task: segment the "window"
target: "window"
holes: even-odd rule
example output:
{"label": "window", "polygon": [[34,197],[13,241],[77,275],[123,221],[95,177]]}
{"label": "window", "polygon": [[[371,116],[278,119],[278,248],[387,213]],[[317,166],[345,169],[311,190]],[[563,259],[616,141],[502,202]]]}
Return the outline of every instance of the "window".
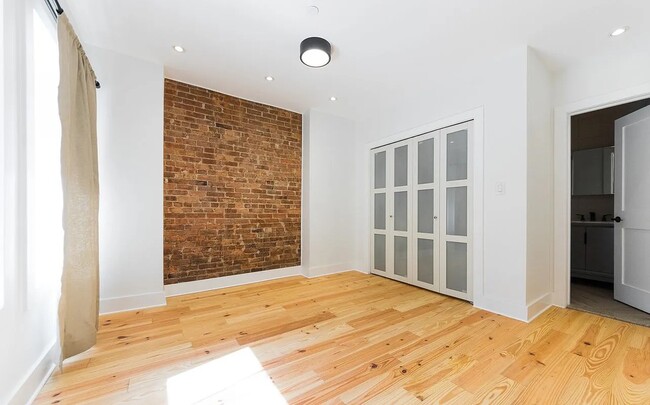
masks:
{"label": "window", "polygon": [[[5,292],[5,269],[6,265],[5,258],[5,246],[4,242],[5,224],[5,204],[4,200],[6,195],[5,184],[5,146],[6,138],[4,135],[0,141],[0,155],[2,164],[0,164],[0,310],[4,308]],[[4,51],[7,47],[6,41],[4,35],[4,29],[0,29],[0,42],[2,45],[0,53],[0,122],[3,127],[1,129],[5,134],[6,130],[5,123],[5,97],[6,95],[4,87],[5,75],[4,63],[5,59]],[[0,5],[0,21],[4,28],[4,1]]]}
{"label": "window", "polygon": [[58,49],[55,27],[52,17],[45,8],[36,6],[32,14],[33,18],[31,71],[31,89],[28,89],[28,100],[32,99],[28,122],[27,153],[27,283],[30,295],[48,293],[54,291],[52,287],[59,284],[63,258],[62,199],[60,156],[61,132],[58,110],[58,84],[59,72]]}

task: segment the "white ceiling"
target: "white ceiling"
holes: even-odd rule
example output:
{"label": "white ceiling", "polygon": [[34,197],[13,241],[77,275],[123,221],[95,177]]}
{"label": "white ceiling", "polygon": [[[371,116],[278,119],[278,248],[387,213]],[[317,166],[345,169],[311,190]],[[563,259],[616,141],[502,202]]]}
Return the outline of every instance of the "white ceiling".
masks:
{"label": "white ceiling", "polygon": [[[222,92],[300,112],[315,108],[352,118],[381,98],[392,97],[399,89],[411,88],[424,78],[443,78],[457,66],[517,46],[529,45],[538,51],[550,69],[557,71],[587,58],[647,51],[650,43],[650,1],[645,0],[270,0],[68,0],[62,2],[84,42],[164,64],[167,77],[196,84]],[[322,36],[331,42],[334,49],[332,62],[323,69],[311,69],[301,64],[298,54],[300,40],[309,36]],[[609,38],[609,32],[620,26],[631,26],[630,31],[621,37]],[[176,43],[185,46],[186,52],[180,55],[171,49]],[[308,9],[312,4],[320,7],[319,15],[311,15]],[[265,81],[267,74],[276,78],[273,82]],[[328,101],[331,96],[339,97],[337,102]]]}

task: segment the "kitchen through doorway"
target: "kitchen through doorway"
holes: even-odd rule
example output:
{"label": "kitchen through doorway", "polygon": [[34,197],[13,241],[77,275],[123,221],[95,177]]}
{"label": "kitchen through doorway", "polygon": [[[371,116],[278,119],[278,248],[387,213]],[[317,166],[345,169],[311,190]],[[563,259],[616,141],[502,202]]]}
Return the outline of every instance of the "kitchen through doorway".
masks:
{"label": "kitchen through doorway", "polygon": [[[615,236],[622,237],[622,225],[621,212],[616,209],[620,202],[617,198],[617,160],[622,158],[616,154],[622,153],[621,145],[617,145],[616,122],[621,119],[646,108],[650,112],[650,98],[572,116],[571,123],[571,262],[570,308],[588,312],[650,327],[650,314],[638,308],[638,304],[631,306],[629,300],[621,296],[620,289],[616,300],[614,291],[616,261]],[[645,280],[643,275],[638,282],[640,289],[644,289],[644,284],[650,280]],[[650,266],[638,274],[650,274]],[[623,121],[618,121],[620,131]],[[621,172],[618,176],[620,182]]]}

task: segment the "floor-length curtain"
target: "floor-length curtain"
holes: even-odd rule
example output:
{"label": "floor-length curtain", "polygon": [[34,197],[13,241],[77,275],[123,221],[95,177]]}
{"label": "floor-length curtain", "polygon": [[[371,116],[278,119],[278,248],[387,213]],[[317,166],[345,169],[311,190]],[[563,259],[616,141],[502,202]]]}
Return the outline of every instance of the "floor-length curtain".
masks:
{"label": "floor-length curtain", "polygon": [[58,35],[60,66],[59,107],[62,129],[61,156],[61,168],[63,197],[64,256],[61,297],[59,305],[59,317],[61,360],[85,351],[95,344],[98,324],[98,271],[99,267],[98,250],[98,202],[99,198],[96,125],[96,98],[95,75],[80,43],[67,17],[63,14],[58,17]]}

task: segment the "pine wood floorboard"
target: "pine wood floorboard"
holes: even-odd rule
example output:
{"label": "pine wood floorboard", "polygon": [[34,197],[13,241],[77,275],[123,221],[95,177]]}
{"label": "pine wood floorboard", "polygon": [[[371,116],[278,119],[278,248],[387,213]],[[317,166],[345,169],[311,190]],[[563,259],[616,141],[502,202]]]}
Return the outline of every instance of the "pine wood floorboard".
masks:
{"label": "pine wood floorboard", "polygon": [[[552,308],[528,324],[474,308],[468,303],[379,277],[350,272],[310,279],[296,277],[170,298],[165,307],[101,316],[97,344],[87,352],[66,361],[62,371],[55,371],[44,387],[35,404],[163,404],[178,405],[188,403],[247,403],[256,394],[272,391],[262,403],[319,404],[433,404],[442,403],[465,404],[650,404],[650,328],[568,309]],[[245,364],[231,363],[232,369],[222,370],[220,365],[232,356],[252,354],[258,368],[246,374]],[[181,396],[173,393],[173,382],[190,374],[192,390]]]}

